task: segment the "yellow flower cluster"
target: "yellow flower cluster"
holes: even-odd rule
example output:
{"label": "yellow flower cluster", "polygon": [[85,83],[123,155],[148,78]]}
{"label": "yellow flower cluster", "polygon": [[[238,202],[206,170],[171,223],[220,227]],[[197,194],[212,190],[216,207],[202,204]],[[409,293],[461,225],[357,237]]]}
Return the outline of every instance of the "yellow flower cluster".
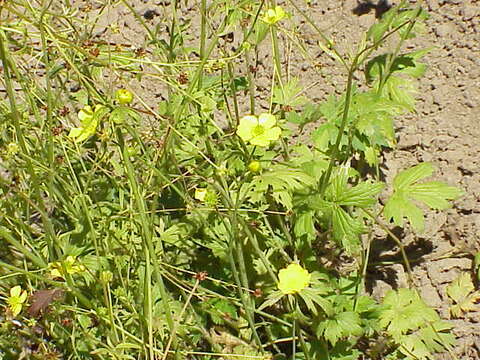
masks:
{"label": "yellow flower cluster", "polygon": [[118,89],[115,94],[115,98],[118,103],[122,105],[130,104],[133,100],[133,93],[126,89]]}

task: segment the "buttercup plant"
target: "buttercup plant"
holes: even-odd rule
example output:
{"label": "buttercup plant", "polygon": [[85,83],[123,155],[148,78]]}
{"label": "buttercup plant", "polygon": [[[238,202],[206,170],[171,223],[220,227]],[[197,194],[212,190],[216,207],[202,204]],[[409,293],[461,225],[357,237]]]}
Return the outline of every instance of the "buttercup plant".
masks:
{"label": "buttercup plant", "polygon": [[64,261],[60,261],[54,262],[48,264],[48,268],[50,271],[50,276],[54,278],[65,278],[66,274],[72,275],[78,273],[84,272],[86,270],[84,265],[79,264],[75,256],[69,255]]}
{"label": "buttercup plant", "polygon": [[251,161],[248,165],[248,169],[253,173],[259,173],[257,172],[261,171],[261,165],[259,161],[253,160],[255,161]]}
{"label": "buttercup plant", "polygon": [[195,189],[194,198],[202,202],[204,202],[206,197],[207,193],[208,190],[205,188],[197,188]]}
{"label": "buttercup plant", "polygon": [[130,104],[133,100],[133,93],[126,89],[118,89],[115,94],[115,97],[117,102],[122,105]]}
{"label": "buttercup plant", "polygon": [[[446,209],[462,193],[449,185],[427,179],[434,174],[434,164],[422,163],[395,173],[392,181],[384,182],[382,150],[395,151],[395,119],[415,110],[415,83],[425,70],[423,49],[404,51],[406,42],[415,35],[426,15],[423,9],[404,0],[383,15],[353,47],[357,52],[346,54],[294,2],[284,7],[258,2],[198,2],[198,11],[185,12],[178,1],[166,6],[161,26],[155,23],[155,10],[140,15],[129,1],[106,5],[92,17],[89,9],[40,0],[38,9],[21,0],[1,4],[0,57],[6,101],[0,103],[2,153],[7,174],[0,184],[1,294],[5,308],[24,325],[20,331],[9,320],[0,324],[0,354],[8,358],[20,358],[28,351],[32,358],[107,359],[281,359],[329,360],[382,359],[429,360],[455,346],[451,326],[421,299],[413,282],[376,300],[367,290],[366,273],[384,263],[372,263],[372,242],[382,231],[394,240],[407,276],[413,281],[408,255],[394,227],[420,233],[425,226],[424,211]],[[329,55],[345,70],[345,91],[312,101],[305,85],[317,86],[314,79],[299,79],[290,63],[303,55],[313,70]],[[120,25],[113,37],[108,26],[101,39],[91,38],[91,30],[116,5],[145,31],[133,44]],[[447,287],[455,317],[471,311],[478,295],[466,274]],[[301,31],[310,24],[322,51],[309,54]],[[155,96],[129,92],[121,83],[155,90]],[[65,105],[78,111],[79,127],[71,127],[76,115],[64,110]],[[270,80],[271,87],[257,83],[262,77]],[[271,49],[272,54],[263,61],[263,54]],[[26,312],[27,291],[32,294]],[[60,130],[67,127],[67,141]],[[10,22],[21,15],[21,22]]]}

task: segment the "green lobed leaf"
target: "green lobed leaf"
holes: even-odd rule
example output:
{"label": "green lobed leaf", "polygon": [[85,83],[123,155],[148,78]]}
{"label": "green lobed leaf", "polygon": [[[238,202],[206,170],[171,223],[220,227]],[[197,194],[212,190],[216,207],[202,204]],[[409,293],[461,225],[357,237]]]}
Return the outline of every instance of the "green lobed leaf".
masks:
{"label": "green lobed leaf", "polygon": [[414,229],[421,231],[424,229],[424,216],[422,210],[421,210],[407,198],[404,192],[396,191],[388,200],[384,208],[384,214],[385,218],[389,221],[393,220],[393,223],[397,226],[403,227],[404,217],[408,220]]}
{"label": "green lobed leaf", "polygon": [[289,81],[280,86],[276,86],[273,91],[273,103],[294,107],[304,105],[308,99],[304,96],[298,95],[303,91],[303,87],[298,84],[298,78],[291,78]]}
{"label": "green lobed leaf", "polygon": [[433,174],[434,168],[430,163],[422,163],[401,172],[395,178],[393,182],[394,192],[387,202],[384,209],[384,215],[388,221],[393,220],[394,224],[398,226],[403,226],[403,221],[406,217],[416,231],[422,231],[424,227],[424,216],[422,210],[417,207],[411,200],[416,200],[422,202],[431,208],[436,209],[445,209],[451,206],[447,200],[453,200],[459,197],[463,193],[455,188],[436,181],[423,183],[415,183],[418,181]]}
{"label": "green lobed leaf", "polygon": [[403,171],[396,175],[393,183],[395,190],[400,190],[404,189],[410,185],[424,178],[432,175],[435,169],[431,163],[422,163]]}
{"label": "green lobed leaf", "polygon": [[355,206],[363,208],[371,206],[375,204],[377,200],[376,197],[381,191],[384,187],[384,183],[378,182],[363,182],[359,184],[344,191],[340,194],[336,200],[337,204],[347,206]]}
{"label": "green lobed leaf", "polygon": [[353,311],[347,311],[335,314],[333,317],[321,321],[316,330],[317,336],[326,338],[333,346],[342,338],[345,338],[351,336],[360,336],[363,334],[363,330],[361,326],[361,320],[359,314]]}
{"label": "green lobed leaf", "polygon": [[323,291],[319,291],[318,289],[314,289],[311,287],[307,287],[300,292],[299,295],[305,302],[310,311],[311,311],[315,314],[319,313],[318,312],[314,304],[316,304],[323,310],[325,314],[330,315],[332,314],[334,310],[332,305],[330,301],[325,297]]}
{"label": "green lobed leaf", "polygon": [[[422,9],[409,9],[407,10],[399,11],[394,18],[392,24],[392,28],[399,27],[399,36],[403,37],[407,39],[414,38],[418,32],[424,32],[425,26],[423,21],[428,18],[428,12]],[[408,34],[409,26],[404,24],[410,21],[414,21],[414,25]]]}
{"label": "green lobed leaf", "polygon": [[419,201],[423,202],[431,208],[441,210],[449,208],[451,206],[448,200],[453,200],[459,197],[462,193],[458,188],[450,186],[440,182],[433,181],[427,183],[411,185],[409,193],[412,198]]}
{"label": "green lobed leaf", "polygon": [[438,321],[433,323],[426,326],[419,331],[418,335],[422,340],[425,344],[428,349],[432,352],[439,352],[452,347],[455,343],[455,335],[451,333],[452,325],[444,321]]}
{"label": "green lobed leaf", "polygon": [[387,293],[382,301],[386,308],[381,311],[379,323],[381,327],[385,328],[392,337],[398,341],[401,337],[401,335],[406,334],[411,331],[415,331],[426,323],[438,321],[439,317],[435,310],[427,306],[415,291],[410,289],[402,288],[397,291],[392,290]]}
{"label": "green lobed leaf", "polygon": [[217,298],[209,300],[207,305],[211,308],[209,312],[212,320],[217,325],[225,323],[225,317],[233,319],[237,319],[237,310],[235,306],[226,299]]}
{"label": "green lobed leaf", "polygon": [[263,310],[275,304],[279,301],[281,300],[281,298],[285,295],[279,290],[273,291],[275,292],[270,293],[266,299],[258,308],[259,311]]}
{"label": "green lobed leaf", "polygon": [[395,142],[395,135],[393,121],[395,116],[404,112],[404,108],[394,101],[381,96],[374,91],[367,91],[369,92],[359,93],[352,99],[351,110],[354,119],[355,127],[359,133],[368,137],[368,143],[371,145],[379,145],[392,147]]}
{"label": "green lobed leaf", "polygon": [[395,8],[385,13],[377,23],[373,24],[367,32],[367,39],[371,39],[372,41],[376,43],[380,41],[385,33],[386,33],[391,26],[392,23],[396,14]]}
{"label": "green lobed leaf", "polygon": [[294,232],[295,236],[299,238],[303,236],[307,236],[307,238],[311,240],[315,238],[316,236],[315,222],[314,218],[315,214],[313,211],[308,211],[301,213],[297,213],[296,216],[294,228]]}
{"label": "green lobed leaf", "polygon": [[359,249],[360,245],[360,240],[359,235],[363,233],[364,227],[362,223],[348,214],[344,209],[337,205],[334,205],[331,207],[332,211],[332,219],[333,235],[335,240],[340,243],[347,253],[352,254],[356,253]]}
{"label": "green lobed leaf", "polygon": [[450,312],[453,316],[458,318],[462,316],[464,312],[474,311],[480,308],[476,303],[480,300],[480,291],[474,291],[475,289],[473,282],[469,273],[465,272],[452,282],[452,283],[447,286],[446,290],[448,295],[456,304],[450,307]]}
{"label": "green lobed leaf", "polygon": [[417,87],[416,83],[409,79],[393,75],[390,75],[386,81],[383,89],[384,95],[389,97],[393,101],[402,106],[409,111],[412,112],[415,110],[415,100],[414,96],[417,92]]}
{"label": "green lobed leaf", "polygon": [[399,349],[401,353],[403,353],[409,359],[416,360],[420,360],[433,359],[432,355],[427,346],[417,334],[412,334],[408,335],[404,335],[400,337],[398,341],[399,341],[401,345]]}
{"label": "green lobed leaf", "polygon": [[339,131],[335,125],[331,123],[325,123],[312,132],[312,139],[315,146],[318,150],[323,151],[327,151],[329,148],[329,146],[334,144]]}
{"label": "green lobed leaf", "polygon": [[254,178],[251,183],[252,187],[249,196],[252,201],[257,202],[264,200],[266,192],[270,192],[275,201],[289,209],[293,209],[292,193],[309,187],[315,185],[315,179],[299,169],[289,167],[282,165],[274,165],[271,169],[255,177]]}

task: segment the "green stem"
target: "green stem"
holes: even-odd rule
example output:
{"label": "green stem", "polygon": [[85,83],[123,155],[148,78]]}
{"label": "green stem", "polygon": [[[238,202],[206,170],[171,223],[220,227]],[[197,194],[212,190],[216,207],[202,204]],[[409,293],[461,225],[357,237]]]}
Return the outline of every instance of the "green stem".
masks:
{"label": "green stem", "polygon": [[47,264],[41,257],[35,254],[36,250],[34,249],[29,249],[25,247],[22,243],[15,239],[12,235],[7,229],[0,225],[0,237],[5,240],[13,246],[16,250],[21,252],[25,257],[31,260],[34,264],[40,268],[46,268]]}
{"label": "green stem", "polygon": [[21,125],[21,116],[18,110],[16,102],[16,97],[14,92],[10,70],[14,63],[11,59],[8,58],[7,49],[4,42],[6,38],[5,32],[0,29],[0,57],[3,66],[4,80],[11,110],[11,116],[18,141],[26,162],[27,167],[27,171],[31,179],[35,197],[38,200],[41,218],[47,234],[47,242],[50,256],[59,255],[55,246],[57,239],[53,225],[47,213],[45,202],[44,202],[40,187],[40,182],[32,164],[30,155],[26,144]]}
{"label": "green stem", "polygon": [[252,73],[251,69],[252,65],[250,55],[250,50],[246,49],[248,50],[245,50],[245,56],[246,70],[248,83],[249,87],[248,86],[250,105],[250,112],[251,114],[255,114],[255,78]]}
{"label": "green stem", "polygon": [[[147,216],[147,209],[144,198],[140,192],[139,187],[129,155],[123,139],[123,135],[119,127],[117,130],[117,139],[121,152],[128,178],[139,213],[140,222],[142,230],[144,246],[146,252],[151,258],[153,265],[154,274],[159,288],[162,299],[162,303],[164,307],[167,321],[171,334],[174,338],[174,345],[176,345],[174,330],[174,324],[172,314],[169,303],[170,299],[166,290],[159,264],[159,261],[154,248],[152,236],[152,225]],[[163,245],[161,241],[158,243],[163,255]]]}
{"label": "green stem", "polygon": [[[201,14],[200,35],[200,58],[202,62],[207,60],[205,56],[206,36],[206,0],[201,0],[201,6],[200,10]],[[199,75],[198,80],[198,87],[199,91],[202,87],[203,75],[203,69],[202,71]]]}
{"label": "green stem", "polygon": [[405,266],[407,270],[409,282],[411,286],[415,284],[409,259],[405,251],[405,249],[401,241],[396,235],[391,232],[389,228],[384,224],[375,216],[367,210],[362,208],[360,209],[373,220],[375,221],[375,223],[381,227],[383,231],[385,231],[395,242],[399,247]]}
{"label": "green stem", "polygon": [[[377,91],[380,94],[382,91],[384,86],[392,72],[391,70],[394,63],[399,53],[404,42],[405,42],[412,30],[417,18],[420,16],[422,8],[418,5],[416,14],[414,18],[409,21],[408,27],[405,32],[400,38],[400,41],[397,42],[395,49],[392,53],[388,54],[387,53],[387,57],[384,71],[382,76],[381,76]],[[403,0],[397,7],[398,9],[404,6],[407,0]]]}
{"label": "green stem", "polygon": [[282,90],[283,91],[282,70],[281,68],[280,55],[279,49],[278,42],[277,30],[275,26],[270,26],[272,43],[273,45],[273,53],[275,68],[275,73],[277,77],[277,79]]}
{"label": "green stem", "polygon": [[357,55],[353,61],[349,71],[346,89],[345,102],[342,117],[341,123],[334,146],[333,147],[332,152],[329,163],[326,173],[322,176],[320,188],[320,194],[322,198],[324,194],[326,189],[329,183],[332,171],[335,163],[338,158],[340,145],[347,123],[352,95],[353,81],[353,75],[357,68],[357,62],[359,54]]}

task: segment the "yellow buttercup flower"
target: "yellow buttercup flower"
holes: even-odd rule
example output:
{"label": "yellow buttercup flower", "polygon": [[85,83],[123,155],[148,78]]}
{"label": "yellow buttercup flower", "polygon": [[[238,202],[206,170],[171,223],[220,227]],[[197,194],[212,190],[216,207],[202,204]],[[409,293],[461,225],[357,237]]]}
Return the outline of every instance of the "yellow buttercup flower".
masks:
{"label": "yellow buttercup flower", "polygon": [[275,8],[268,9],[265,13],[262,19],[265,23],[272,25],[278,22],[284,18],[285,18],[287,14],[285,12],[281,6],[275,6]]}
{"label": "yellow buttercup flower", "polygon": [[15,318],[21,311],[24,304],[27,298],[27,292],[24,290],[22,290],[21,286],[18,285],[10,289],[10,297],[8,297],[7,301],[9,308]]}
{"label": "yellow buttercup flower", "polygon": [[116,101],[120,104],[122,105],[129,104],[133,101],[133,93],[126,89],[118,89],[115,94]]}
{"label": "yellow buttercup flower", "polygon": [[307,270],[302,268],[299,264],[293,263],[289,265],[288,264],[287,268],[280,270],[279,275],[279,280],[278,287],[281,292],[285,295],[290,294],[294,294],[299,292],[308,286],[310,282],[311,274]]}
{"label": "yellow buttercup flower", "polygon": [[194,197],[197,201],[198,200],[202,202],[205,201],[205,198],[207,194],[207,189],[205,188],[196,188],[195,191]]}
{"label": "yellow buttercup flower", "polygon": [[50,275],[54,278],[64,278],[66,274],[73,274],[82,272],[86,270],[84,265],[80,264],[76,264],[76,257],[70,255],[62,262],[57,262],[49,263]]}
{"label": "yellow buttercup flower", "polygon": [[195,191],[194,198],[208,206],[214,207],[217,203],[217,194],[214,190],[205,188],[196,188]]}
{"label": "yellow buttercup flower", "polygon": [[73,138],[75,142],[82,142],[87,139],[91,136],[95,134],[100,118],[105,114],[107,110],[105,106],[101,105],[97,105],[93,108],[88,105],[81,109],[78,114],[78,117],[81,123],[81,127],[77,128],[72,128],[69,133],[67,137]]}
{"label": "yellow buttercup flower", "polygon": [[276,140],[280,137],[281,131],[280,127],[276,126],[277,121],[274,115],[267,113],[263,113],[258,116],[248,115],[241,118],[236,132],[239,137],[246,142],[248,142],[253,145],[262,146],[268,146],[270,142]]}

